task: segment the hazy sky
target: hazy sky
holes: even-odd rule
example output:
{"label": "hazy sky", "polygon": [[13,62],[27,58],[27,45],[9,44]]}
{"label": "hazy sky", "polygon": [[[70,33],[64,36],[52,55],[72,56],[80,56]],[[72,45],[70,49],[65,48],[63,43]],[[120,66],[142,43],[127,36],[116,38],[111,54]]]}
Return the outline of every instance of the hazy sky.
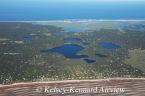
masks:
{"label": "hazy sky", "polygon": [[[88,1],[86,2],[96,1],[94,2],[99,2],[112,1],[116,1],[114,2],[119,1],[145,1],[145,0],[51,0],[53,1],[69,1],[67,2],[72,1],[78,1],[79,3],[79,1],[83,2]],[[44,0],[45,1],[51,1],[49,0]],[[43,0],[41,0],[42,2]],[[35,1],[36,0],[34,0],[34,1]],[[39,1],[39,0],[38,0],[38,1]]]}
{"label": "hazy sky", "polygon": [[145,3],[145,0],[0,0],[0,5],[4,4],[8,4],[8,5],[16,3],[14,4],[16,4],[24,2],[24,3],[28,3],[32,2],[35,3],[40,2],[41,3],[48,2],[59,3],[63,2],[61,3],[65,2],[69,3],[73,2],[78,3],[76,2],[84,3],[89,2],[90,3],[94,2],[93,3],[101,2],[102,3],[113,3],[111,2],[115,3],[120,2],[124,3],[128,2],[132,3],[137,2],[141,2]]}
{"label": "hazy sky", "polygon": [[36,1],[45,2],[43,1],[47,2],[45,1],[50,2],[65,2],[63,1],[68,2],[74,2],[72,1],[79,2],[128,2],[128,1],[132,2],[136,2],[145,1],[145,0],[0,0],[0,2],[5,2],[12,1],[10,2],[15,1]]}

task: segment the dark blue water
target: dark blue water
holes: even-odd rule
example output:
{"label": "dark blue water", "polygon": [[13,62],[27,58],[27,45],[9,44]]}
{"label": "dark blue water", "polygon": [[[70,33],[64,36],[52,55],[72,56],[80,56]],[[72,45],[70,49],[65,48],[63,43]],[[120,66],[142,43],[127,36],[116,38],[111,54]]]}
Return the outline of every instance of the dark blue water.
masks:
{"label": "dark blue water", "polygon": [[108,56],[98,53],[96,53],[96,56],[103,58]]}
{"label": "dark blue water", "polygon": [[84,49],[82,46],[75,44],[65,44],[59,47],[54,48],[46,50],[41,51],[44,52],[46,52],[59,53],[65,56],[66,58],[75,59],[88,58],[88,56],[86,55],[77,55],[78,53],[79,52]]}
{"label": "dark blue water", "polygon": [[84,59],[87,63],[95,63],[97,61],[90,59],[86,59],[88,58]]}
{"label": "dark blue water", "polygon": [[25,20],[52,20],[71,19],[145,19],[145,2],[106,2],[76,2],[60,2],[62,1],[58,2],[55,0],[57,2],[51,2],[49,1],[54,1],[52,0],[0,0],[0,21],[6,21]]}
{"label": "dark blue water", "polygon": [[76,41],[81,41],[81,39],[79,38],[73,38],[69,37],[71,38],[65,38],[64,41],[69,41],[72,42],[70,41],[78,42]]}
{"label": "dark blue water", "polygon": [[112,49],[116,49],[121,48],[121,46],[116,44],[114,44],[110,42],[103,42],[99,43],[99,46],[103,47],[101,48]]}

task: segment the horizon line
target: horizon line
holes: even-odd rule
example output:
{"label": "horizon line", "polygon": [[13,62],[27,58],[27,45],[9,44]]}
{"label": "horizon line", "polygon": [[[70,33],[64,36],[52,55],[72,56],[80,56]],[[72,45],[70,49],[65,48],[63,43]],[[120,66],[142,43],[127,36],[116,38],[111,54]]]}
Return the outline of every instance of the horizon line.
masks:
{"label": "horizon line", "polygon": [[56,21],[145,21],[145,19],[137,19],[139,20],[135,19],[61,19],[63,20],[59,19],[61,20],[57,19],[59,20],[8,20],[10,21],[4,20],[6,21],[0,20],[0,22],[43,22]]}

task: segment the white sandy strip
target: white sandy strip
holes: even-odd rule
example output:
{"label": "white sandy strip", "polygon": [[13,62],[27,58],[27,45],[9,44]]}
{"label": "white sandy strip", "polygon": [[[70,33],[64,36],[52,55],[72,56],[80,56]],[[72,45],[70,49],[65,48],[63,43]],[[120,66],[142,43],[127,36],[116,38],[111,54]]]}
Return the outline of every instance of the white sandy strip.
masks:
{"label": "white sandy strip", "polygon": [[4,38],[0,38],[0,41],[8,41],[10,39]]}
{"label": "white sandy strip", "polygon": [[102,79],[88,80],[67,80],[59,81],[55,81],[41,82],[29,82],[23,83],[25,82],[20,83],[16,83],[8,85],[0,85],[0,87],[10,87],[20,85],[27,85],[40,84],[49,84],[62,83],[81,83],[85,82],[83,83],[88,82],[88,83],[91,82],[89,83],[94,82],[98,82],[111,81],[115,80],[116,81],[130,80],[144,80],[145,82],[145,78],[109,78],[107,79]]}

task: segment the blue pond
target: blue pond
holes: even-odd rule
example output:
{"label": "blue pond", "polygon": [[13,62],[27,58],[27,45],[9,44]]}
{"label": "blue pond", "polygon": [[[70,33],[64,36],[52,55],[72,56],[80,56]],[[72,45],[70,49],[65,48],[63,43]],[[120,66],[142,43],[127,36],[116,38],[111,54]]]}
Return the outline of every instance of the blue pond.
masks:
{"label": "blue pond", "polygon": [[138,26],[134,27],[130,28],[131,27],[125,28],[131,31],[145,31],[145,29],[139,26],[137,27]]}
{"label": "blue pond", "polygon": [[140,32],[145,31],[145,28],[143,27],[145,24],[144,22],[140,22],[140,23],[133,24],[127,23],[123,23],[118,26],[118,28],[120,28],[124,30],[135,31],[142,31]]}
{"label": "blue pond", "polygon": [[100,38],[104,35],[99,34],[96,35],[97,38]]}
{"label": "blue pond", "polygon": [[145,29],[141,26],[143,25],[131,25],[133,26],[126,25],[125,27],[125,25],[120,28],[131,31],[145,31]]}
{"label": "blue pond", "polygon": [[84,49],[82,46],[75,44],[64,44],[64,45],[50,49],[46,50],[42,50],[42,52],[54,52],[62,54],[67,58],[76,59],[84,58],[88,58],[88,56],[86,55],[77,55],[77,53]]}
{"label": "blue pond", "polygon": [[65,38],[64,41],[81,41],[81,39],[79,38]]}
{"label": "blue pond", "polygon": [[100,46],[107,49],[116,49],[121,48],[121,46],[116,44],[114,44],[110,42],[102,42],[98,44],[100,45],[98,46]]}
{"label": "blue pond", "polygon": [[88,63],[95,63],[97,61],[94,60],[85,58],[84,60]]}
{"label": "blue pond", "polygon": [[33,38],[34,37],[29,35],[27,36],[23,36],[23,40],[32,40]]}
{"label": "blue pond", "polygon": [[90,44],[86,42],[82,42],[83,45],[88,45]]}
{"label": "blue pond", "polygon": [[108,56],[98,53],[96,53],[96,56],[103,58]]}
{"label": "blue pond", "polygon": [[61,34],[61,32],[56,32],[51,35],[55,36],[60,36]]}

